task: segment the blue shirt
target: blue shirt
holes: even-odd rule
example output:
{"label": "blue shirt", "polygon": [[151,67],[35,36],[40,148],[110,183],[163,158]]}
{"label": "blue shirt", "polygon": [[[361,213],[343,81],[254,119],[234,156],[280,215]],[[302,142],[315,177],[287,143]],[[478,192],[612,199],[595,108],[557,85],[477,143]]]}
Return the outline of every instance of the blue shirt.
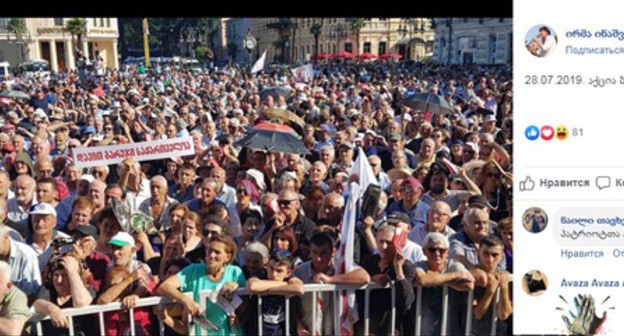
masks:
{"label": "blue shirt", "polygon": [[60,230],[60,229],[65,227],[69,222],[71,214],[72,209],[71,205],[67,204],[68,203],[59,202],[55,208],[57,215],[57,223],[55,227],[55,229]]}
{"label": "blue shirt", "polygon": [[[192,211],[198,212],[200,211],[202,206],[202,202],[201,199],[200,199],[195,198],[190,201],[184,204]],[[216,205],[222,205],[227,208],[227,207],[224,203],[217,199],[214,199],[212,203],[207,206]]]}
{"label": "blue shirt", "polygon": [[194,184],[189,185],[188,187],[183,194],[180,194],[178,190],[180,185],[176,184],[168,191],[168,196],[173,198],[177,200],[178,202],[183,203],[194,199],[195,198],[194,193]]}
{"label": "blue shirt", "polygon": [[404,213],[408,215],[411,221],[411,228],[421,225],[425,224],[427,219],[427,212],[430,206],[420,200],[419,200],[415,206],[411,209],[403,209],[401,202],[396,202],[389,206],[387,213],[389,214],[393,212],[400,212]]}

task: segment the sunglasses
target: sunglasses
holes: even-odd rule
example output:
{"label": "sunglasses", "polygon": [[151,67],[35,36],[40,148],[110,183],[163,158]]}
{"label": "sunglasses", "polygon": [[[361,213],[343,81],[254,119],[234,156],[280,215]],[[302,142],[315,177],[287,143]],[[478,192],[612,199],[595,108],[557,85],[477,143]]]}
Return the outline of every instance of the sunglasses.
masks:
{"label": "sunglasses", "polygon": [[246,190],[243,188],[238,188],[237,187],[236,192],[242,194],[246,194]]}
{"label": "sunglasses", "polygon": [[444,248],[440,248],[430,247],[427,249],[430,253],[435,254],[437,252],[439,252],[441,254],[445,253],[448,250]]}
{"label": "sunglasses", "polygon": [[502,175],[495,173],[490,172],[486,173],[486,176],[490,178],[494,177],[496,178],[500,178],[501,176]]}
{"label": "sunglasses", "polygon": [[203,236],[208,238],[209,237],[216,236],[220,234],[220,232],[215,230],[210,230],[204,229],[202,232],[202,234]]}
{"label": "sunglasses", "polygon": [[291,203],[295,201],[296,200],[278,200],[278,204],[285,207],[290,205]]}

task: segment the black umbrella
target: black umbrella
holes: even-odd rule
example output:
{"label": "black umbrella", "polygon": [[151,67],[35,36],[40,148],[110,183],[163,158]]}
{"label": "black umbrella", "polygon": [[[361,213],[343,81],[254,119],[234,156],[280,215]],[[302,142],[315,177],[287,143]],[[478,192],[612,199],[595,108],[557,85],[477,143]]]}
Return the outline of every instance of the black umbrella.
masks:
{"label": "black umbrella", "polygon": [[255,126],[248,135],[234,144],[235,146],[248,148],[261,149],[270,152],[294,153],[302,155],[308,155],[310,153],[293,129],[285,125],[268,123],[262,123]]}
{"label": "black umbrella", "polygon": [[272,87],[268,87],[260,91],[259,94],[261,100],[265,100],[269,95],[273,97],[274,100],[278,100],[279,97],[283,97],[286,98],[290,95],[290,90],[286,88],[282,87],[274,86]]}
{"label": "black umbrella", "polygon": [[444,114],[449,113],[454,113],[454,110],[447,100],[445,100],[443,96],[437,95],[430,93],[416,93],[402,100],[402,104],[411,108],[427,112]]}

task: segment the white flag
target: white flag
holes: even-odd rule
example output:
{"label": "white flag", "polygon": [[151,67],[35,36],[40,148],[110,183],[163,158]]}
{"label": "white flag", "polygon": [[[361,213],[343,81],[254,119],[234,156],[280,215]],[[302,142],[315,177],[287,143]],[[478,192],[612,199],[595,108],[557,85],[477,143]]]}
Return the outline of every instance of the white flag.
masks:
{"label": "white flag", "polygon": [[[358,178],[357,180],[361,193],[359,196],[361,197],[371,183],[379,186],[380,184],[375,176],[371,166],[365,153],[360,146],[358,149],[358,155],[356,160],[351,168],[349,172],[349,178],[356,174]],[[346,188],[343,192],[343,196],[349,195],[350,191]]]}
{"label": "white flag", "polygon": [[253,66],[251,70],[252,75],[253,74],[263,69],[264,67],[266,55],[266,50],[265,50],[262,55],[256,62]]}
{"label": "white flag", "polygon": [[[358,211],[358,204],[359,196],[361,192],[360,187],[357,183],[353,182],[349,186],[349,195],[340,229],[341,233],[340,245],[335,256],[335,274],[344,274],[353,271],[355,267],[354,258],[354,245],[355,229]],[[340,322],[340,330],[335,330],[336,335],[353,335],[353,326],[359,319],[355,294],[355,290],[341,291]]]}

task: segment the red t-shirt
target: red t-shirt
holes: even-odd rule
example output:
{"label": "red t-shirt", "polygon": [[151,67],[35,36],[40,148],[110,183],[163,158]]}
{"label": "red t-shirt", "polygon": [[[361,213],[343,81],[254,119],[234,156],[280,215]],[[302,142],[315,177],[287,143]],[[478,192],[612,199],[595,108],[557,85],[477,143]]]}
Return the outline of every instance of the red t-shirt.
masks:
{"label": "red t-shirt", "polygon": [[[130,316],[129,311],[118,311],[114,312],[104,313],[106,336],[117,336],[130,335]],[[136,308],[134,311],[135,336],[145,336],[150,335],[151,327],[151,323],[149,317],[149,311],[145,308]]]}

